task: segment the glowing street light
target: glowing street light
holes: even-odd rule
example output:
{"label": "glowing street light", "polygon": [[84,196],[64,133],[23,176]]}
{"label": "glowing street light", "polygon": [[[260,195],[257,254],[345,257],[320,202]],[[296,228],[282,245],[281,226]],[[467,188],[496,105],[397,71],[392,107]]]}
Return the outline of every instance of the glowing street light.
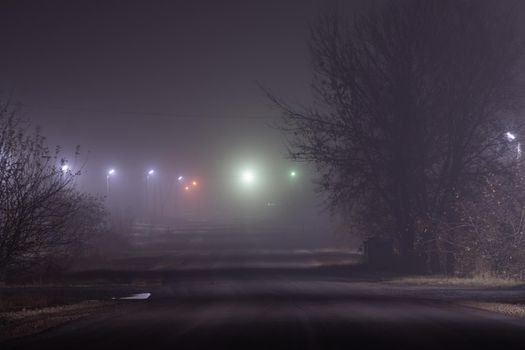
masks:
{"label": "glowing street light", "polygon": [[244,184],[252,184],[254,181],[255,177],[253,171],[249,170],[244,170],[241,175],[241,179]]}
{"label": "glowing street light", "polygon": [[152,169],[150,170],[149,170],[147,174],[149,175],[147,176],[150,176],[154,174],[156,172]]}
{"label": "glowing street light", "polygon": [[189,186],[185,186],[185,189],[184,187],[185,191],[189,191],[190,189],[190,187]]}
{"label": "glowing street light", "polygon": [[506,132],[505,134],[505,138],[506,137],[508,141],[512,141],[516,139],[516,135],[510,132]]}
{"label": "glowing street light", "polygon": [[181,175],[177,178],[179,182],[183,181],[184,179],[185,178]]}
{"label": "glowing street light", "polygon": [[68,165],[66,164],[65,164],[61,166],[61,170],[63,173],[67,173],[70,169]]}
{"label": "glowing street light", "polygon": [[198,185],[197,181],[193,180],[192,182],[192,186],[196,187]]}
{"label": "glowing street light", "polygon": [[294,171],[292,171],[291,170],[290,175],[291,178],[295,178],[297,175],[298,174]]}

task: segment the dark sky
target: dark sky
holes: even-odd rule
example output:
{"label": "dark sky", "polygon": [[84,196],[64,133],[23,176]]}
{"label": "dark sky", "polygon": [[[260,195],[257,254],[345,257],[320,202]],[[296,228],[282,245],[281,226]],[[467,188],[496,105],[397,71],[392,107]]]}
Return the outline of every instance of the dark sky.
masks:
{"label": "dark sky", "polygon": [[224,166],[250,157],[263,158],[276,171],[287,164],[283,159],[284,151],[279,133],[266,127],[278,114],[268,108],[267,102],[255,82],[259,81],[293,101],[307,102],[309,98],[308,84],[311,76],[306,43],[308,34],[307,22],[334,3],[318,0],[284,0],[251,1],[247,0],[137,1],[122,0],[88,1],[48,1],[2,0],[0,7],[0,35],[2,46],[0,58],[0,92],[3,99],[11,96],[11,101],[23,103],[23,114],[42,127],[51,144],[62,144],[68,153],[80,143],[86,163],[84,185],[88,190],[103,191],[106,169],[114,166],[139,178],[148,167],[190,172],[204,178],[225,176]]}

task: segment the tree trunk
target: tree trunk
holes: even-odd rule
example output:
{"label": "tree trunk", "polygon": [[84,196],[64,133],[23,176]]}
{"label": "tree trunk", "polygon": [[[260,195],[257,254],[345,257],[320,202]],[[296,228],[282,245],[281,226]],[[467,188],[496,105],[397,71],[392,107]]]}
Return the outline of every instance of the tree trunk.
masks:
{"label": "tree trunk", "polygon": [[425,272],[428,274],[434,274],[440,272],[440,263],[439,250],[437,246],[436,233],[436,229],[429,229],[423,237],[424,241],[425,265]]}
{"label": "tree trunk", "polygon": [[407,214],[403,219],[399,231],[399,247],[400,261],[402,269],[406,271],[412,270],[415,266],[414,262],[415,258],[414,250],[415,232],[415,228]]}
{"label": "tree trunk", "polygon": [[444,272],[447,276],[449,275],[453,275],[454,273],[455,266],[456,262],[455,261],[455,250],[457,249],[454,245],[454,241],[455,237],[454,232],[449,232],[449,233],[446,245],[446,252],[444,268]]}

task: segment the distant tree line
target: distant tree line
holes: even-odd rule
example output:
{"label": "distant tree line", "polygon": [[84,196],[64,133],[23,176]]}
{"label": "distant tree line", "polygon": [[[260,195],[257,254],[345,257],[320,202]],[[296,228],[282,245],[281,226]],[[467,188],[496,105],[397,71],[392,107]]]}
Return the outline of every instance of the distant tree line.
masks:
{"label": "distant tree line", "polygon": [[16,116],[16,110],[6,105],[0,107],[0,281],[6,278],[8,273],[33,272],[44,273],[59,266],[63,266],[75,255],[90,236],[103,229],[105,213],[101,201],[97,198],[79,191],[76,185],[76,180],[80,173],[69,167],[65,159],[61,158],[60,147],[52,151],[46,146],[45,139],[38,130]]}
{"label": "distant tree line", "polygon": [[337,15],[323,15],[310,26],[309,44],[314,74],[312,85],[316,101],[309,107],[296,107],[266,89],[271,102],[282,111],[283,121],[280,127],[288,136],[291,158],[314,163],[319,173],[318,187],[327,196],[329,206],[335,210],[345,210],[345,215],[351,218],[354,231],[364,232],[368,237],[385,237],[393,240],[399,259],[409,267],[422,260],[427,272],[471,273],[481,270],[516,276],[525,266],[523,229],[524,221],[524,191],[520,168],[520,134],[523,118],[520,113],[524,96],[522,63],[525,47],[520,25],[520,3],[514,1],[439,0],[388,1],[377,8],[371,7],[350,19]]}

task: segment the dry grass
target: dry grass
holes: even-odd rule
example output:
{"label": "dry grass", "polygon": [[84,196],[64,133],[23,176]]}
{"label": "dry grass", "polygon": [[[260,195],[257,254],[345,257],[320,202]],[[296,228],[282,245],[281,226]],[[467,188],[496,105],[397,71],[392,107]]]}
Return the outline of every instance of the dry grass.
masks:
{"label": "dry grass", "polygon": [[498,313],[513,317],[524,318],[525,316],[525,305],[521,304],[502,303],[488,302],[466,302],[461,304],[466,306]]}
{"label": "dry grass", "polygon": [[86,301],[79,303],[59,306],[47,307],[32,309],[24,309],[16,311],[0,312],[0,341],[29,335],[41,332],[45,330],[89,315],[96,311],[114,304],[110,302]]}
{"label": "dry grass", "polygon": [[0,314],[7,312],[10,312],[25,309],[41,308],[45,307],[50,306],[49,299],[46,295],[0,295]]}
{"label": "dry grass", "polygon": [[513,287],[525,284],[525,281],[510,279],[506,279],[488,276],[479,276],[466,278],[441,276],[413,276],[409,277],[404,277],[387,281],[388,283],[399,284],[421,285],[436,286],[446,286],[469,287]]}

